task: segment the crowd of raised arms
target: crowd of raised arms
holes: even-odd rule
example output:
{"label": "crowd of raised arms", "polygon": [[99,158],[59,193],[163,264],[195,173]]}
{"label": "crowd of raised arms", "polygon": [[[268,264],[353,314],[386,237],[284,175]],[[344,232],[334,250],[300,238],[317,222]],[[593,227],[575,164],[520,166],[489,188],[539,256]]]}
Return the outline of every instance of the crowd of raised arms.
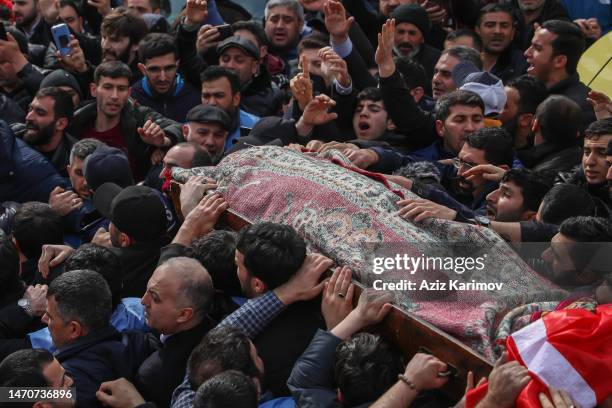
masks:
{"label": "crowd of raised arms", "polygon": [[[578,75],[580,57],[612,28],[611,0],[271,0],[265,2],[246,0],[190,0],[178,5],[159,0],[0,0],[0,387],[49,387],[75,390],[76,407],[380,407],[465,407],[436,390],[446,384],[446,364],[432,355],[419,353],[406,361],[395,345],[366,327],[384,320],[392,306],[384,299],[357,298],[351,270],[320,254],[307,252],[307,244],[292,226],[262,221],[236,231],[213,228],[228,205],[213,180],[195,176],[182,186],[179,212],[168,193],[173,168],[213,167],[236,151],[268,144],[311,155],[335,150],[356,168],[377,174],[416,194],[416,199],[398,199],[398,215],[417,225],[432,217],[489,228],[510,243],[549,242],[531,264],[535,270],[570,293],[570,300],[587,299],[599,307],[612,303],[612,258],[603,261],[579,245],[612,243],[612,96]],[[488,378],[488,390],[478,403],[479,408],[510,407],[532,377],[524,365],[503,353]],[[543,408],[578,407],[576,394],[551,387],[535,397]],[[66,406],[50,400],[17,403],[2,399],[0,406]],[[604,49],[597,71],[609,60],[611,49]],[[601,407],[612,407],[612,397],[597,400]],[[468,375],[468,391],[481,379]],[[601,70],[610,82],[610,67]]]}

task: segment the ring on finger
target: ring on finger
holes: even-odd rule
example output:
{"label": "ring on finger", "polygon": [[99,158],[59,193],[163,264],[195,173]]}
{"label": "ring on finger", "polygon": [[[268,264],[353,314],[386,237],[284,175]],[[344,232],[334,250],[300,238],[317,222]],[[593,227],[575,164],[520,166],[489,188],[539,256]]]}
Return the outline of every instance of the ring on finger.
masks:
{"label": "ring on finger", "polygon": [[337,294],[338,297],[343,299],[344,297],[345,299],[345,294],[340,292],[338,293]]}

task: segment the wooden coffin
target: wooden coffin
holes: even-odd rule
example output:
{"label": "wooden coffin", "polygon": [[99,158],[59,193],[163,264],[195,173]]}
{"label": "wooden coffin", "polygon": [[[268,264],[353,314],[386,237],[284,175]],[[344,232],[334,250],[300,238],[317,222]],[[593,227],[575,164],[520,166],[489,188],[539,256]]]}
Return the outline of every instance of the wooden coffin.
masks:
{"label": "wooden coffin", "polygon": [[[473,371],[477,382],[481,377],[487,377],[494,366],[486,359],[458,340],[420,318],[398,308],[394,307],[381,323],[369,329],[369,331],[378,333],[397,346],[402,352],[407,362],[418,352],[425,352],[433,355],[449,365],[448,376],[450,381],[441,389],[450,399],[459,400],[465,392],[468,371]],[[228,227],[233,230],[237,231],[252,223],[229,209],[222,214],[218,224],[219,228]],[[172,200],[178,216],[183,219],[180,207],[180,183],[172,181],[170,189]],[[359,282],[354,282],[358,287],[354,299],[355,306],[363,287]],[[328,271],[329,276],[332,271]]]}

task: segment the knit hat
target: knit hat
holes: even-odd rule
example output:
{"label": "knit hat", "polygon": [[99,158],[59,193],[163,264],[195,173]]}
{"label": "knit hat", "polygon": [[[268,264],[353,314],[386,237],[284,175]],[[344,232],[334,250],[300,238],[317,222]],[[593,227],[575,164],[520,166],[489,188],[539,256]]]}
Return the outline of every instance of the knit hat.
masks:
{"label": "knit hat", "polygon": [[70,73],[62,69],[58,69],[53,71],[43,79],[40,85],[40,89],[50,87],[56,87],[65,86],[69,87],[73,89],[78,93],[80,98],[82,99],[82,93],[79,85],[75,77]]}
{"label": "knit hat", "polygon": [[391,13],[390,17],[395,19],[396,25],[403,23],[412,23],[419,29],[424,37],[428,37],[430,30],[430,22],[426,10],[422,7],[416,4],[405,4],[399,6]]}

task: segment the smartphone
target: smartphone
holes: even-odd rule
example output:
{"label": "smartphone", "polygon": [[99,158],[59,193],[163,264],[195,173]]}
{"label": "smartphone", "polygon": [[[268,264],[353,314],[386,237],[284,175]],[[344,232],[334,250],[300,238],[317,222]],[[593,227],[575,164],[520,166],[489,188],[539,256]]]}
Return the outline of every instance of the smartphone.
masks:
{"label": "smartphone", "polygon": [[222,41],[229,37],[233,35],[233,30],[230,24],[225,24],[223,25],[216,26],[216,27],[219,33],[219,41]]}
{"label": "smartphone", "polygon": [[1,40],[8,41],[8,39],[7,34],[5,29],[4,24],[0,23],[0,38]]}
{"label": "smartphone", "polygon": [[65,56],[69,54],[71,50],[69,43],[70,43],[70,30],[66,24],[62,23],[56,25],[51,28],[55,44],[61,55]]}

